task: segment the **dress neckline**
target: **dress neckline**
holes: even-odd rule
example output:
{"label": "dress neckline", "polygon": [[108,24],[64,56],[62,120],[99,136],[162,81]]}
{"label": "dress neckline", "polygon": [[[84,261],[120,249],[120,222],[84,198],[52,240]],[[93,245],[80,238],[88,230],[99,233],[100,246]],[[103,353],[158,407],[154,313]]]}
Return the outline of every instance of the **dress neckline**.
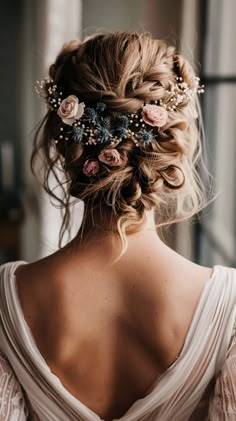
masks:
{"label": "dress neckline", "polygon": [[[79,405],[85,415],[86,416],[90,415],[89,421],[106,421],[67,390],[63,385],[59,377],[53,373],[51,369],[46,362],[39,350],[33,335],[27,322],[26,322],[19,298],[15,273],[18,267],[22,265],[27,265],[28,263],[24,261],[18,261],[16,265],[12,265],[10,269],[10,274],[12,279],[13,291],[13,296],[16,306],[17,315],[24,327],[24,332],[31,344],[34,353],[39,359],[54,381],[62,390],[64,394],[75,404]],[[213,265],[211,275],[205,282],[203,287],[188,330],[184,340],[184,344],[178,356],[172,364],[154,381],[143,398],[140,398],[133,402],[126,412],[119,418],[115,418],[111,421],[132,421],[132,417],[132,409],[140,400],[144,404],[149,397],[154,393],[157,386],[162,378],[168,373],[172,371],[183,357],[191,335],[194,324],[199,312],[199,309],[204,298],[207,287],[212,283],[216,276],[220,265]],[[30,352],[32,354],[31,349]]]}

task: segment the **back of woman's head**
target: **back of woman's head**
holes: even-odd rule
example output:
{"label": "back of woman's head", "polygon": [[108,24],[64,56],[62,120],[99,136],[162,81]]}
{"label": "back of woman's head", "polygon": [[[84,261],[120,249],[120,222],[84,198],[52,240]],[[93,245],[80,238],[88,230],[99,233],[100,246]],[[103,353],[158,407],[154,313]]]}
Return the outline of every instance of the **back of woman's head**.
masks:
{"label": "back of woman's head", "polygon": [[[163,41],[152,39],[150,35],[124,32],[99,34],[88,38],[83,42],[72,41],[64,46],[49,70],[49,80],[42,85],[49,107],[48,111],[41,126],[36,135],[32,159],[33,167],[39,151],[43,153],[45,162],[44,187],[55,198],[55,194],[49,187],[49,176],[52,171],[64,192],[64,197],[58,199],[66,211],[63,230],[69,221],[69,201],[71,196],[84,200],[87,209],[109,208],[117,223],[118,230],[125,243],[125,233],[140,229],[145,219],[145,211],[155,207],[157,227],[191,217],[204,206],[205,198],[201,180],[196,168],[198,162],[201,157],[201,145],[198,128],[197,97],[197,82],[193,69],[185,59]],[[73,114],[76,105],[77,116]]]}

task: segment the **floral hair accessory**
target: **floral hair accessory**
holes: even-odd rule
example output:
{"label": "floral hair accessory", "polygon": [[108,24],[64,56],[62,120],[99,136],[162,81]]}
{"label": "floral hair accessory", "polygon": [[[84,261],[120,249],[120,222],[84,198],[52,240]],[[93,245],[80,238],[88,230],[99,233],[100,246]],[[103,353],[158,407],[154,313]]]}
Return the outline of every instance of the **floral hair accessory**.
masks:
{"label": "floral hair accessory", "polygon": [[108,149],[104,149],[99,153],[98,158],[101,162],[114,167],[119,166],[122,164],[122,159],[118,150],[117,149],[113,149],[107,148]]}
{"label": "floral hair accessory", "polygon": [[145,146],[151,144],[153,140],[154,134],[153,135],[153,130],[148,130],[150,131],[144,130],[140,132],[137,136],[139,141]]}
{"label": "floral hair accessory", "polygon": [[[137,146],[141,145],[145,147],[151,143],[157,141],[165,141],[165,132],[160,128],[164,127],[168,120],[170,112],[175,112],[188,104],[196,95],[204,92],[204,85],[201,86],[199,78],[195,77],[191,83],[191,87],[184,81],[182,77],[177,76],[175,82],[170,81],[163,98],[148,103],[144,103],[142,107],[134,113],[125,113],[118,115],[111,113],[105,102],[98,102],[94,104],[87,104],[80,102],[76,95],[71,95],[67,96],[63,94],[63,88],[56,85],[52,79],[46,78],[42,81],[37,83],[36,92],[45,98],[49,110],[56,112],[63,124],[54,139],[56,144],[62,140],[85,145],[102,145],[115,148],[123,139],[131,139]],[[111,152],[107,160],[108,156],[105,152],[100,156],[106,164],[113,166],[119,161],[117,154],[113,156]],[[96,169],[94,164],[93,171]]]}
{"label": "floral hair accessory", "polygon": [[41,81],[37,81],[36,84],[35,89],[38,95],[42,97],[44,97],[43,98],[47,104],[47,105],[50,110],[57,110],[60,105],[62,98],[63,92],[59,90],[58,91],[58,86],[54,83],[52,79],[46,77]]}
{"label": "floral hair accessory", "polygon": [[200,85],[200,77],[195,76],[192,83],[193,86],[191,87],[185,82],[182,77],[176,76],[176,81],[174,84],[171,80],[169,83],[169,87],[166,91],[166,95],[165,99],[159,99],[159,105],[163,106],[168,111],[176,111],[180,107],[184,105],[193,100],[196,95],[204,93],[204,85]]}
{"label": "floral hair accessory", "polygon": [[97,174],[99,169],[99,164],[97,160],[95,159],[88,159],[84,162],[83,169],[83,173],[87,176],[93,176]]}
{"label": "floral hair accessory", "polygon": [[79,101],[77,97],[73,95],[70,95],[61,102],[59,107],[57,111],[57,113],[65,125],[66,124],[72,126],[75,122],[81,118],[84,112],[85,105],[83,102],[79,104]]}
{"label": "floral hair accessory", "polygon": [[165,125],[167,121],[168,117],[168,113],[166,109],[162,106],[155,105],[151,104],[148,104],[143,107],[142,116],[145,123],[150,125],[152,126],[161,127]]}

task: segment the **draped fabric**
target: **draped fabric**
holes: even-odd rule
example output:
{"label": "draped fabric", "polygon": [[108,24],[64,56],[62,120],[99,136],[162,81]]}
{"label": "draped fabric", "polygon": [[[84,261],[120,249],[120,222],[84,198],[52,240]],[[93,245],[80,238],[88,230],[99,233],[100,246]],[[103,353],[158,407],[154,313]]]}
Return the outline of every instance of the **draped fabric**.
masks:
{"label": "draped fabric", "polygon": [[[166,421],[200,421],[236,420],[236,346],[235,332],[236,304],[236,269],[215,265],[211,276],[206,282],[185,340],[184,346],[179,357],[154,383],[144,398],[137,400],[120,420],[125,421],[151,421],[155,420]],[[58,378],[53,374],[40,353],[24,318],[18,297],[14,273],[18,265],[25,264],[25,262],[17,262],[3,265],[0,270],[0,347],[2,354],[6,356],[10,366],[13,370],[15,378],[22,389],[22,397],[25,396],[25,402],[21,398],[21,406],[28,405],[30,413],[35,415],[30,419],[37,419],[45,421],[71,421],[75,420],[92,421],[101,421],[101,418],[66,390]],[[226,400],[223,396],[225,387],[229,392]],[[25,419],[19,416],[11,420],[21,421]]]}
{"label": "draped fabric", "polygon": [[1,352],[0,354],[0,421],[6,421],[10,420],[21,421],[25,421],[28,414],[28,410],[23,393],[20,385],[15,376],[13,371],[6,358]]}
{"label": "draped fabric", "polygon": [[221,372],[217,379],[212,397],[209,401],[208,419],[212,421],[236,421],[236,324],[235,324],[230,345],[227,354],[226,359],[221,370]]}

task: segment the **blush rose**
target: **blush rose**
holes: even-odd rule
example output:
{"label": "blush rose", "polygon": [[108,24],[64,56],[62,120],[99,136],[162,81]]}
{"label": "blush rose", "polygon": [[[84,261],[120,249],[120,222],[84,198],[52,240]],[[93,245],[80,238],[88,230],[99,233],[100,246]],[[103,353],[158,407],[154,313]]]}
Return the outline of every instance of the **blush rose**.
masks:
{"label": "blush rose", "polygon": [[120,166],[122,162],[122,160],[119,151],[116,149],[111,149],[107,148],[109,149],[104,149],[100,152],[98,157],[101,162],[107,164],[111,166]]}
{"label": "blush rose", "polygon": [[148,104],[143,107],[142,116],[143,119],[146,124],[153,126],[161,127],[165,125],[167,121],[168,117],[168,113],[166,109],[164,107],[155,105],[153,104]]}
{"label": "blush rose", "polygon": [[72,125],[75,121],[80,119],[84,113],[84,109],[85,105],[83,102],[79,103],[78,99],[75,95],[70,95],[62,101],[57,112],[57,113],[64,123],[68,125]]}
{"label": "blush rose", "polygon": [[87,159],[84,164],[83,167],[83,173],[87,176],[91,176],[96,175],[99,169],[99,164],[97,160]]}

